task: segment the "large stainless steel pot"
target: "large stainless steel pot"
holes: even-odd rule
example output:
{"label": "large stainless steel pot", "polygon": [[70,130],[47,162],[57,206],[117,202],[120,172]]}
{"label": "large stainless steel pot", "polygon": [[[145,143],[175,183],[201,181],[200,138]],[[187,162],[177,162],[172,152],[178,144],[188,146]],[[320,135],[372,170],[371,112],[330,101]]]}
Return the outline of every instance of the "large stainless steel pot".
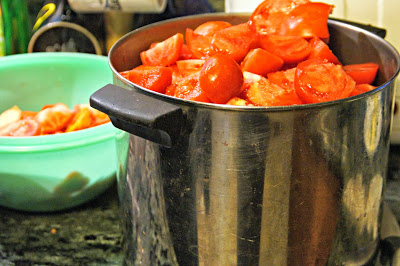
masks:
{"label": "large stainless steel pot", "polygon": [[225,20],[235,24],[246,21],[249,15],[212,14],[180,18],[144,27],[127,34],[114,45],[109,54],[109,61],[114,74],[114,85],[106,86],[91,96],[91,105],[109,115],[114,125],[131,133],[127,173],[120,173],[118,186],[123,218],[123,242],[126,265],[165,265],[315,265],[360,265],[374,260],[378,248],[382,197],[386,177],[394,94],[394,80],[399,70],[399,55],[391,45],[376,35],[341,22],[329,21],[331,35],[330,46],[343,63],[376,62],[380,65],[377,89],[363,95],[327,103],[285,107],[239,107],[201,103],[182,100],[149,91],[123,79],[117,72],[130,69],[139,64],[139,52],[146,49],[152,42],[159,41],[209,20]]}

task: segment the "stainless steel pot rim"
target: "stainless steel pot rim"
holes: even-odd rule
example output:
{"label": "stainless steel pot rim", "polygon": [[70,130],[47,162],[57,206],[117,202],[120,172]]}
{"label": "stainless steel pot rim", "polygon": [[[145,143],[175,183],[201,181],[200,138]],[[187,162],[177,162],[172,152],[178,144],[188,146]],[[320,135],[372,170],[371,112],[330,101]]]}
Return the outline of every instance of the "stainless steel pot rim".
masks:
{"label": "stainless steel pot rim", "polygon": [[[211,13],[209,14],[204,14],[185,16],[177,18],[168,19],[163,21],[153,23],[134,30],[128,33],[114,43],[109,52],[108,60],[110,68],[119,80],[129,86],[136,88],[146,95],[167,101],[173,104],[183,104],[192,106],[217,109],[229,111],[259,111],[263,112],[267,111],[272,112],[291,111],[304,109],[321,108],[333,105],[340,105],[344,103],[361,100],[374,94],[383,89],[395,80],[400,71],[400,67],[399,66],[393,76],[384,83],[378,86],[374,90],[354,96],[338,100],[319,103],[297,105],[285,106],[238,106],[222,104],[206,103],[182,99],[156,92],[137,85],[122,77],[112,64],[111,60],[111,56],[113,53],[125,40],[138,33],[152,28],[161,25],[181,20],[189,20],[195,18],[204,18],[218,16],[222,17],[241,16],[250,16],[250,13]],[[362,32],[378,40],[382,40],[380,37],[364,29],[338,21],[333,20],[329,20],[329,23],[334,24],[340,24],[357,31]],[[396,58],[400,58],[398,51],[388,42],[385,39],[385,44],[393,53],[397,55]]]}

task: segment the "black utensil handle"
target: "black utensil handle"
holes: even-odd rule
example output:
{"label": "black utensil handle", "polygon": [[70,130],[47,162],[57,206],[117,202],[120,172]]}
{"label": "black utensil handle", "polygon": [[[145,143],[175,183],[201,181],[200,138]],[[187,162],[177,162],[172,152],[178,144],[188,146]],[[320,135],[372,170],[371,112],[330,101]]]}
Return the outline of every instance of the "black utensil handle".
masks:
{"label": "black utensil handle", "polygon": [[180,135],[184,119],[184,115],[181,108],[169,103],[144,94],[129,90],[110,84],[108,84],[91,95],[90,100],[90,105],[94,108],[107,114],[114,126],[135,135],[167,147],[173,146],[177,141]]}

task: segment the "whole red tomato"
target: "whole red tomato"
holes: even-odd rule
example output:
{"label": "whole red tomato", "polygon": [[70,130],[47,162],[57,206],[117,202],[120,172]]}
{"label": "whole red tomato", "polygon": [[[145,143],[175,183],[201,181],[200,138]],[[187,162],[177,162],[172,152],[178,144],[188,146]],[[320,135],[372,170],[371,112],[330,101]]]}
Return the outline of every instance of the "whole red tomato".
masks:
{"label": "whole red tomato", "polygon": [[200,72],[199,83],[200,81],[200,86],[206,95],[212,102],[216,103],[223,104],[227,103],[230,99],[236,96],[241,92],[243,83],[243,74],[241,69],[237,62],[228,55],[222,54],[217,54],[207,59],[202,68]]}

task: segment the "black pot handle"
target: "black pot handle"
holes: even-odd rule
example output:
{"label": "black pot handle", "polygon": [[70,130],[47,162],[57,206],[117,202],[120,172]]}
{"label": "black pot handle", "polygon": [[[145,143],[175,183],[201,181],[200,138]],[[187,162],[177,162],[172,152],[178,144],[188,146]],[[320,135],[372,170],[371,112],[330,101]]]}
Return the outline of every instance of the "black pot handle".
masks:
{"label": "black pot handle", "polygon": [[181,108],[167,102],[133,91],[129,90],[110,84],[108,84],[91,95],[90,100],[90,105],[94,108],[109,115],[111,121],[114,126],[135,135],[167,147],[173,146],[177,141],[180,135],[184,119],[184,115]]}

